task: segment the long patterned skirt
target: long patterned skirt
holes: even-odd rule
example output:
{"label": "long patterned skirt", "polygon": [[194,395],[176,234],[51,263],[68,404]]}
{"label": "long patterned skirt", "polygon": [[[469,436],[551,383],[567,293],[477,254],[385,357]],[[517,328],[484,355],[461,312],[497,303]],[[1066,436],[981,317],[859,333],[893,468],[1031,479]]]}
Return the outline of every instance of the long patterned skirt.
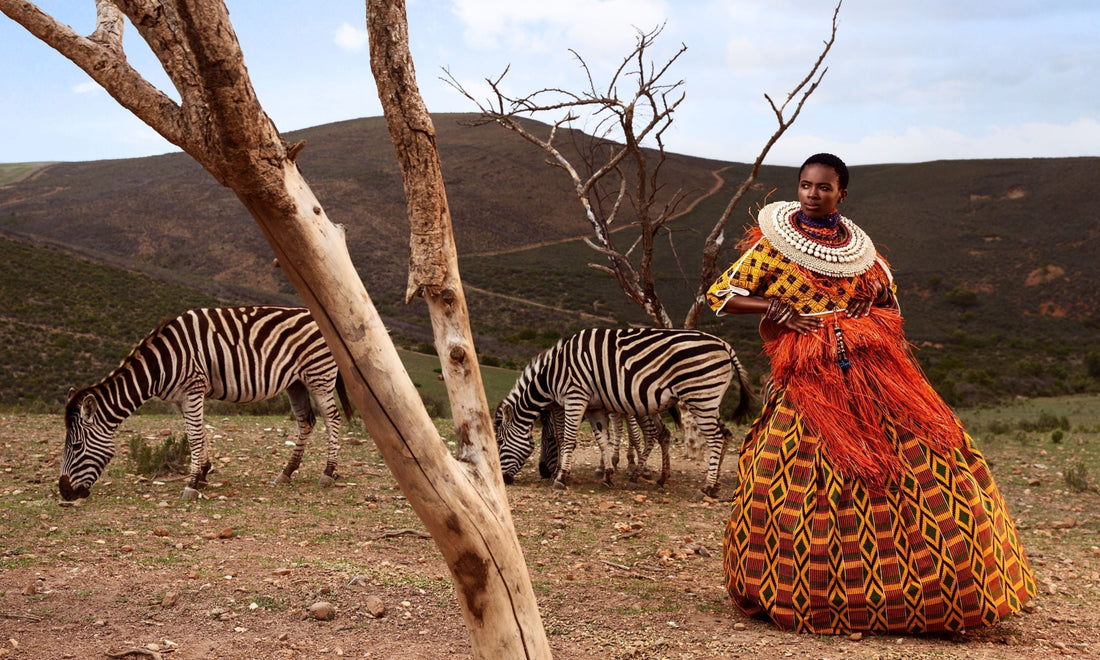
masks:
{"label": "long patterned skirt", "polygon": [[992,624],[1021,607],[1036,592],[1034,579],[1007,508],[984,459],[968,437],[960,448],[940,453],[885,420],[880,420],[896,448],[903,470],[901,479],[877,487],[837,474],[819,447],[819,440],[779,390],[770,397],[744,443],[739,463],[739,482],[724,540],[725,583],[734,602],[750,616],[765,615],[779,626],[800,632],[834,634],[858,631],[908,633],[958,630]]}

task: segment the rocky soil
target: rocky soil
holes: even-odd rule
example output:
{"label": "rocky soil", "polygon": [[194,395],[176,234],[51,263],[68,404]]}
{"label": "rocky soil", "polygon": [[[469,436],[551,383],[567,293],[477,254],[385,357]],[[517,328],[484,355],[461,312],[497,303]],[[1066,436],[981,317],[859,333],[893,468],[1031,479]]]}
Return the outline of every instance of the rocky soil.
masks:
{"label": "rocky soil", "polygon": [[[119,453],[89,499],[74,506],[60,506],[56,485],[62,424],[55,416],[0,415],[0,658],[372,658],[403,659],[469,657],[469,643],[445,563],[361,430],[345,440],[339,485],[322,490],[316,483],[322,455],[314,446],[294,483],[283,487],[269,485],[288,453],[288,420],[271,417],[232,417],[207,420],[215,439],[216,470],[202,500],[180,501],[181,480],[136,476],[125,449],[133,438],[160,439],[183,430],[178,418],[139,415],[123,424]],[[1008,443],[983,446],[1021,527],[1042,591],[1025,612],[992,628],[954,636],[813,636],[788,633],[744,616],[732,606],[721,585],[721,534],[727,503],[691,500],[705,467],[674,447],[672,483],[665,492],[648,483],[603,488],[593,474],[596,452],[585,447],[572,489],[552,491],[529,463],[508,493],[554,655],[559,658],[1016,658],[1067,655],[1089,657],[1100,651],[1099,494],[1067,491],[1053,459],[1037,455],[1035,447]],[[726,458],[727,491],[735,456]]]}

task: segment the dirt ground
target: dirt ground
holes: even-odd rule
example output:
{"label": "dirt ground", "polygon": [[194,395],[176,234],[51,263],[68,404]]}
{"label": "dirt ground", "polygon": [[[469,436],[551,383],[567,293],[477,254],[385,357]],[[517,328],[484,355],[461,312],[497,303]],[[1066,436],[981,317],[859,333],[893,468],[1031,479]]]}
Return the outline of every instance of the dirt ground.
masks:
{"label": "dirt ground", "polygon": [[[323,452],[314,445],[294,483],[280,488],[270,484],[288,454],[288,423],[276,417],[229,417],[206,420],[214,437],[216,470],[199,502],[181,502],[182,481],[135,476],[125,448],[133,438],[160,439],[183,431],[179,418],[138,415],[126,422],[119,434],[120,452],[88,499],[75,506],[60,506],[56,483],[63,426],[59,416],[0,415],[0,658],[315,658],[338,657],[402,659],[469,657],[469,643],[445,562],[392,480],[372,443],[359,431],[344,442],[338,486],[322,490],[316,483]],[[672,483],[663,493],[652,484],[601,486],[592,472],[597,453],[584,444],[573,488],[552,491],[530,461],[508,492],[552,649],[556,658],[1028,658],[1058,655],[1093,656],[1100,650],[1100,553],[1096,548],[1100,497],[1094,491],[1071,495],[1026,446],[984,447],[1022,531],[1042,591],[1025,612],[992,628],[951,636],[813,636],[788,633],[739,613],[722,588],[721,533],[728,507],[724,501],[691,501],[705,468],[674,446]],[[726,458],[723,496],[728,493],[737,457]],[[333,606],[331,620],[309,612],[321,602]]]}

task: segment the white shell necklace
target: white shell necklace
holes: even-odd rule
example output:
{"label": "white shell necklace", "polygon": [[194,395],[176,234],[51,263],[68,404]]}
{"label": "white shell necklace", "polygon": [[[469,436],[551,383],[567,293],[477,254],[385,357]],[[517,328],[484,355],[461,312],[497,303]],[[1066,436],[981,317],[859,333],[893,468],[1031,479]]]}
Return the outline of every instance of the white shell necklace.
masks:
{"label": "white shell necklace", "polygon": [[870,237],[852,221],[842,216],[840,220],[841,229],[849,238],[844,244],[835,246],[824,245],[801,233],[794,224],[794,215],[800,208],[799,202],[775,202],[765,206],[758,215],[758,222],[763,234],[779,252],[797,264],[819,274],[834,277],[853,277],[863,274],[875,264],[876,252]]}

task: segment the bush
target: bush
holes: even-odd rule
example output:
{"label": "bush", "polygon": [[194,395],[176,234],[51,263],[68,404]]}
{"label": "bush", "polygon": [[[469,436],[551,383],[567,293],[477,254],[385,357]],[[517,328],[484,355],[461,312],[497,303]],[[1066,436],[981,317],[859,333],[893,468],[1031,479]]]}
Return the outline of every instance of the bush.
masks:
{"label": "bush", "polygon": [[1100,352],[1093,351],[1087,354],[1085,361],[1086,372],[1089,377],[1093,378],[1100,379]]}
{"label": "bush", "polygon": [[966,308],[978,305],[978,297],[977,293],[963,287],[959,286],[952,289],[945,294],[947,301],[955,305]]}
{"label": "bush", "polygon": [[169,435],[156,449],[143,437],[137,435],[129,440],[130,458],[133,473],[153,478],[170,474],[187,474],[190,466],[190,450],[186,435]]}
{"label": "bush", "polygon": [[446,418],[449,417],[449,404],[440,397],[426,394],[421,395],[423,404],[429,415],[434,419]]}
{"label": "bush", "polygon": [[1100,492],[1100,490],[1094,485],[1090,484],[1089,479],[1088,469],[1083,462],[1078,462],[1075,466],[1069,467],[1064,471],[1064,479],[1067,486],[1071,491],[1076,493],[1089,492]]}

